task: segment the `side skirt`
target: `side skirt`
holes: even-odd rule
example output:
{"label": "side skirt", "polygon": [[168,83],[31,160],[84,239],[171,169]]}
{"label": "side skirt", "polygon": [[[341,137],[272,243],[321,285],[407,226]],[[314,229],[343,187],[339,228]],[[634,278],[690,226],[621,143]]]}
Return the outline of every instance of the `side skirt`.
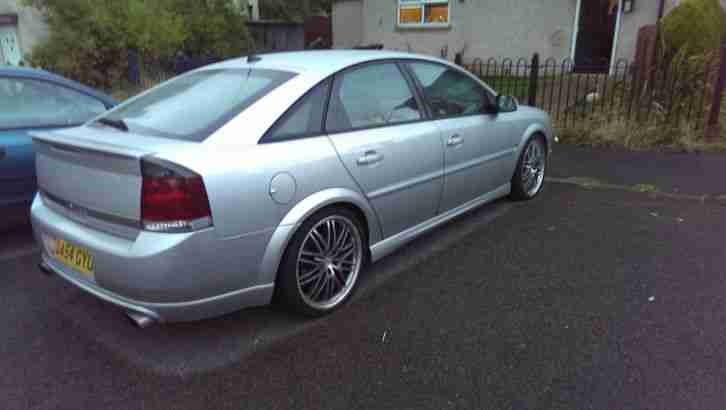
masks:
{"label": "side skirt", "polygon": [[456,217],[473,209],[509,194],[511,190],[511,184],[508,183],[500,187],[468,202],[458,207],[436,216],[428,220],[377,243],[371,247],[371,258],[374,262],[388,255],[412,240],[438,226],[443,224]]}

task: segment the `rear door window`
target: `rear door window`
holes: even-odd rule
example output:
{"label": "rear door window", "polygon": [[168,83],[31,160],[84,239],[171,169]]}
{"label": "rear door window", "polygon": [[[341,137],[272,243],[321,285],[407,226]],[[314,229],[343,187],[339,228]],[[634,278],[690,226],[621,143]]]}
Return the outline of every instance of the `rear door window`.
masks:
{"label": "rear door window", "polygon": [[207,138],[212,133],[245,109],[294,76],[295,74],[283,71],[262,69],[208,69],[185,74],[159,86],[147,93],[124,104],[109,112],[106,118],[113,120],[122,120],[131,132],[173,139],[200,142]]}
{"label": "rear door window", "polygon": [[0,129],[36,128],[49,127],[62,127],[79,125],[107,110],[104,103],[96,98],[57,84],[41,80],[11,77],[2,77],[0,81]]}
{"label": "rear door window", "polygon": [[375,63],[348,71],[336,77],[326,121],[326,131],[331,132],[337,132],[409,122],[421,119],[423,115],[415,97],[403,74],[395,63]]}

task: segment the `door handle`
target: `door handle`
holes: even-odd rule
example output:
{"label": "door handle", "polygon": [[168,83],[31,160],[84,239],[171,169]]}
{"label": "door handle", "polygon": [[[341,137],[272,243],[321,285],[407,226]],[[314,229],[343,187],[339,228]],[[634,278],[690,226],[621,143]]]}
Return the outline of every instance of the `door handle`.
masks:
{"label": "door handle", "polygon": [[448,138],[446,145],[450,147],[454,147],[459,146],[463,144],[463,139],[460,135],[456,134]]}
{"label": "door handle", "polygon": [[371,150],[365,152],[357,161],[358,166],[365,166],[374,164],[382,161],[385,156],[375,151]]}

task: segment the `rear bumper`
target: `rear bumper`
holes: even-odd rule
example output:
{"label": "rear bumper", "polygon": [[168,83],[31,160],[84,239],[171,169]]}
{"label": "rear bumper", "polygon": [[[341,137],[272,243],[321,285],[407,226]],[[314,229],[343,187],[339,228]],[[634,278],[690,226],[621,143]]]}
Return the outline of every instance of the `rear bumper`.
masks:
{"label": "rear bumper", "polygon": [[42,258],[43,262],[49,270],[78,288],[102,300],[126,311],[137,313],[148,317],[159,323],[170,322],[192,321],[216,316],[235,311],[245,307],[265,305],[271,300],[274,289],[273,284],[264,285],[252,287],[209,298],[179,303],[155,303],[143,302],[127,298],[109,291],[91,283],[80,279],[60,263],[48,256],[43,251]]}
{"label": "rear bumper", "polygon": [[[31,208],[31,218],[35,238],[41,246],[43,262],[49,270],[81,289],[103,300],[129,311],[142,314],[161,322],[187,321],[216,316],[251,306],[263,305],[270,302],[273,291],[273,283],[260,283],[259,269],[271,232],[257,233],[230,239],[218,239],[213,229],[181,234],[165,234],[141,231],[131,239],[108,234],[84,225],[54,211],[38,195]],[[94,276],[87,276],[52,257],[45,239],[62,239],[85,250],[93,256]]]}

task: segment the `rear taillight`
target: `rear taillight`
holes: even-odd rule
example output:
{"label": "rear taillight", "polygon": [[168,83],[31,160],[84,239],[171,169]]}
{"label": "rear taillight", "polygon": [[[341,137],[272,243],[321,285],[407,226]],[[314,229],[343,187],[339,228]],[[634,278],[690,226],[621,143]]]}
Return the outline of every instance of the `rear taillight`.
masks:
{"label": "rear taillight", "polygon": [[212,226],[212,217],[207,193],[201,176],[184,168],[143,158],[141,165],[143,179],[141,201],[141,216],[144,229],[157,232],[187,232]]}

